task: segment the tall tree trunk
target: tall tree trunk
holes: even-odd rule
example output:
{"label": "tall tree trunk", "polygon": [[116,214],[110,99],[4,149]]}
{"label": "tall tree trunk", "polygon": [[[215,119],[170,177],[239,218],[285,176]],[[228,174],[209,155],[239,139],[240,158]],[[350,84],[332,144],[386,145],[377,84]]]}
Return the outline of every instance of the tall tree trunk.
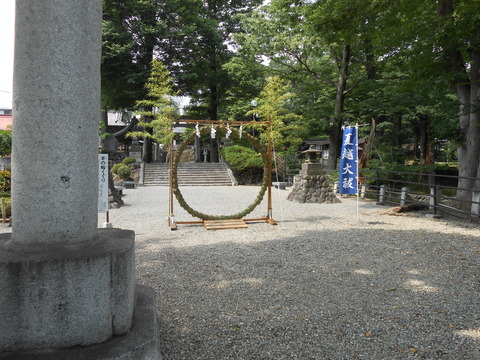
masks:
{"label": "tall tree trunk", "polygon": [[105,138],[104,134],[107,133],[108,129],[108,110],[104,105],[101,110],[100,117],[100,123],[102,124],[101,133],[102,137],[101,144],[102,148],[104,146]]}
{"label": "tall tree trunk", "polygon": [[420,147],[420,164],[423,165],[428,165],[428,163],[427,159],[429,159],[430,158],[429,153],[429,135],[428,116],[426,115],[419,115],[420,124],[419,125],[419,133],[420,139],[419,143]]}
{"label": "tall tree trunk", "polygon": [[[116,189],[114,184],[113,177],[110,166],[109,168],[108,179],[108,185],[110,193],[116,203],[121,206],[124,205],[124,201],[122,199],[120,194],[117,189]],[[108,155],[111,156],[111,154]]]}
{"label": "tall tree trunk", "polygon": [[476,97],[480,96],[476,85],[465,85],[457,84],[457,93],[460,102],[459,127],[461,139],[461,143],[458,148],[459,172],[460,179],[458,185],[457,200],[471,201],[471,190],[480,190],[480,182],[476,181],[472,178],[480,177],[480,163],[479,159],[480,155],[480,118],[478,110],[474,108],[479,106],[478,102],[471,93],[476,93]]}
{"label": "tall tree trunk", "polygon": [[376,78],[375,53],[374,55],[373,46],[371,41],[368,37],[364,42],[365,54],[365,65],[367,77],[368,80],[375,80]]}
{"label": "tall tree trunk", "polygon": [[[459,172],[460,178],[458,184],[457,199],[461,201],[471,201],[472,190],[480,191],[480,181],[475,181],[475,177],[480,177],[480,103],[479,99],[480,95],[480,60],[479,41],[472,38],[471,51],[467,54],[462,54],[455,45],[446,43],[444,53],[448,70],[454,74],[453,83],[455,90],[459,100],[459,129],[461,142],[458,148]],[[439,25],[440,31],[442,30],[447,18],[453,16],[454,8],[452,0],[443,0],[437,2],[437,13],[439,20]],[[458,204],[465,208],[469,207],[469,203],[461,202]],[[464,59],[464,55],[469,57]],[[466,71],[469,67],[470,71]]]}
{"label": "tall tree trunk", "polygon": [[342,57],[339,64],[339,78],[336,84],[336,94],[334,116],[333,124],[330,128],[329,137],[330,144],[329,149],[329,158],[327,164],[328,169],[332,170],[336,169],[337,159],[340,148],[341,140],[342,115],[344,107],[346,92],[348,74],[348,70],[350,59],[350,45],[344,45],[342,53]]}
{"label": "tall tree trunk", "polygon": [[[359,160],[358,167],[358,169],[366,168],[369,160],[371,159],[372,155],[372,150],[376,132],[376,123],[375,119],[372,118],[372,120],[369,137],[364,141],[363,150],[362,154]],[[359,181],[362,185],[365,181],[364,182],[364,177],[363,175],[359,173]]]}
{"label": "tall tree trunk", "polygon": [[420,150],[421,143],[420,126],[416,125],[414,125],[413,130],[414,130],[413,139],[413,152],[412,154],[413,158],[418,159],[420,159],[420,163],[422,158]]}

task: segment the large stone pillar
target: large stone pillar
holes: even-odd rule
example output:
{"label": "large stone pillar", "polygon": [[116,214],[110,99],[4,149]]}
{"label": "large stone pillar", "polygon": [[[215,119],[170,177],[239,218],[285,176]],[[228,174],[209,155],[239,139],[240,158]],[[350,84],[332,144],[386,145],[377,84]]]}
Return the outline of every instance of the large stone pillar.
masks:
{"label": "large stone pillar", "polygon": [[[135,293],[134,272],[134,235],[132,231],[116,229],[97,229],[98,136],[100,113],[100,75],[102,0],[17,0],[14,78],[12,177],[12,234],[0,234],[0,359],[35,359],[42,354],[42,359],[66,358],[71,359],[157,359],[156,318],[154,296],[150,290],[140,286]],[[134,316],[136,326],[132,330]],[[139,299],[135,308],[135,297]]]}
{"label": "large stone pillar", "polygon": [[68,0],[17,0],[16,11],[16,28],[13,105],[14,109],[12,173],[14,186],[12,186],[13,242],[25,244],[81,242],[93,238],[97,227],[96,200],[98,195],[96,190],[97,170],[94,165],[97,160],[100,111],[100,69],[102,5],[101,0],[84,1]]}

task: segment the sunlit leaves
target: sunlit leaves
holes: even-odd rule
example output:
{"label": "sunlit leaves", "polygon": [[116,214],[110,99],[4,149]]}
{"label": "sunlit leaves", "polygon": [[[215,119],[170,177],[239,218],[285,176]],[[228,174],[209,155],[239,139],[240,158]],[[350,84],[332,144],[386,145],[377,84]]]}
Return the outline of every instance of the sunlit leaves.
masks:
{"label": "sunlit leaves", "polygon": [[138,114],[142,117],[137,127],[144,127],[152,131],[141,131],[131,132],[127,134],[130,137],[148,137],[162,144],[169,144],[173,138],[172,121],[179,118],[178,110],[173,101],[172,96],[175,95],[172,79],[168,70],[166,70],[162,62],[158,60],[152,60],[152,69],[151,74],[145,86],[148,92],[146,99],[137,101],[136,106],[138,109]]}
{"label": "sunlit leaves", "polygon": [[[269,120],[271,123],[271,136],[274,142],[276,149],[280,151],[286,150],[290,147],[297,147],[302,143],[300,122],[302,117],[289,111],[288,104],[294,96],[290,91],[290,85],[281,80],[278,76],[268,78],[265,86],[258,99],[258,106],[254,109],[248,112],[247,117],[257,113],[261,121]],[[266,144],[267,141],[267,134],[266,129],[262,129],[261,137]]]}

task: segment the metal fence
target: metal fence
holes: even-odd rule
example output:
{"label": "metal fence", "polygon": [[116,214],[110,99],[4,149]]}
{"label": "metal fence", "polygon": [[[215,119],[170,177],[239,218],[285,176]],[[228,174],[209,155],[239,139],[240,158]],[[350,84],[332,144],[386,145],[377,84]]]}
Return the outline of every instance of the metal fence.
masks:
{"label": "metal fence", "polygon": [[[397,204],[404,206],[415,204],[428,208],[435,215],[448,214],[463,217],[467,217],[480,220],[480,192],[473,189],[458,188],[458,181],[460,177],[451,175],[433,174],[406,172],[382,170],[365,170],[360,173],[364,183],[360,185],[360,197],[374,199],[380,204]],[[460,200],[455,197],[458,190],[463,190],[471,196],[466,200]],[[479,181],[480,179],[476,178],[462,178]]]}

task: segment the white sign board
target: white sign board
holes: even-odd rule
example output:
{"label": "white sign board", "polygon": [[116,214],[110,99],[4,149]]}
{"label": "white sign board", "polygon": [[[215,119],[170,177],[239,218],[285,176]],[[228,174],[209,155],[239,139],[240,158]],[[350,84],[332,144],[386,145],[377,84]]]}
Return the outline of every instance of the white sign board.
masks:
{"label": "white sign board", "polygon": [[109,212],[109,204],[108,199],[109,195],[108,182],[108,154],[99,154],[98,159],[99,173],[98,171],[99,176],[98,187],[98,212]]}

